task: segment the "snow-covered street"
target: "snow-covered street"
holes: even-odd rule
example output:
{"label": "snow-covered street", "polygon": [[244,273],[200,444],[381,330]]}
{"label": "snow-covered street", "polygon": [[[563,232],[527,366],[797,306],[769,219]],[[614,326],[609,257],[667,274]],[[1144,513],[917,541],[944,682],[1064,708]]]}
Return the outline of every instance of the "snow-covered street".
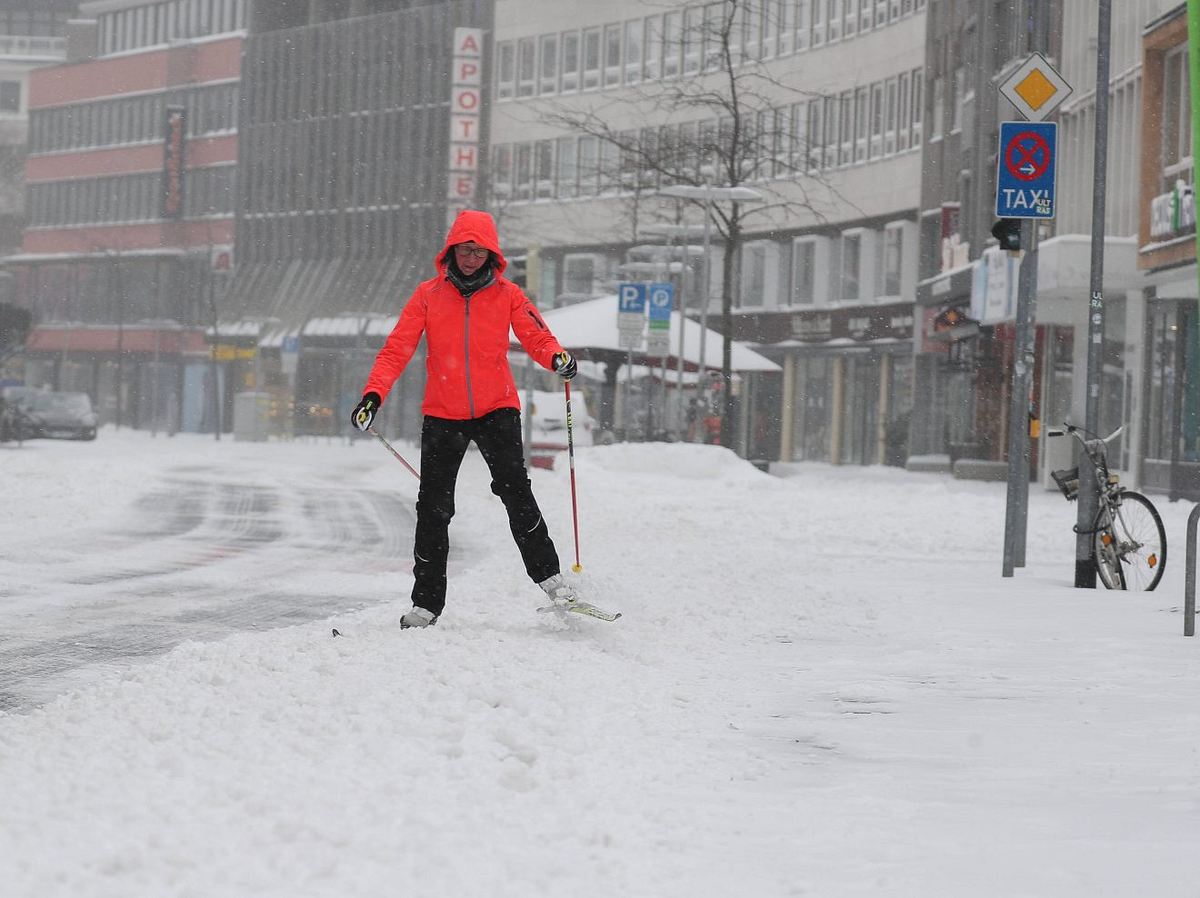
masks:
{"label": "snow-covered street", "polygon": [[1195,896],[1194,856],[1200,828],[1200,640],[1183,638],[1184,528],[1190,505],[1156,497],[1170,540],[1170,565],[1155,593],[1072,589],[1075,506],[1035,487],[1030,504],[1029,565],[1010,580],[1000,578],[1005,487],[895,469],[778,465],[768,476],[721,449],[694,445],[628,444],[576,452],[583,574],[571,575],[571,505],[565,457],[553,471],[533,470],[534,486],[566,570],[587,599],[624,613],[615,623],[534,614],[542,593],[526,579],[484,465],[468,455],[456,497],[448,606],[436,628],[399,631],[398,618],[408,605],[415,479],[373,441],[251,443],[107,430],[92,444],[34,442],[0,446],[0,884],[14,898],[477,896]]}

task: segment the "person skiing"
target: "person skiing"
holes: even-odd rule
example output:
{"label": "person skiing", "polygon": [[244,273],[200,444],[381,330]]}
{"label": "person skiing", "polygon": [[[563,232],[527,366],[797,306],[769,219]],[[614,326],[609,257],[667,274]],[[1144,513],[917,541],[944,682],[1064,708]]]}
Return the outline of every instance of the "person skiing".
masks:
{"label": "person skiing", "polygon": [[401,616],[401,628],[435,625],[445,606],[447,584],[448,528],[453,515],[457,474],[471,440],[475,442],[492,475],[492,492],[502,500],[528,576],[544,590],[554,606],[570,607],[578,598],[562,575],[558,555],[534,496],[524,460],[518,391],[507,359],[510,327],[532,359],[567,381],[577,374],[577,362],[557,341],[530,300],[517,285],[502,276],[508,262],[500,250],[495,220],[486,211],[462,210],[451,225],[445,244],[435,259],[436,276],[418,285],[376,358],[350,421],[360,431],[367,431],[391,389],[413,355],[423,333],[427,344],[426,373],[414,557],[413,608]]}

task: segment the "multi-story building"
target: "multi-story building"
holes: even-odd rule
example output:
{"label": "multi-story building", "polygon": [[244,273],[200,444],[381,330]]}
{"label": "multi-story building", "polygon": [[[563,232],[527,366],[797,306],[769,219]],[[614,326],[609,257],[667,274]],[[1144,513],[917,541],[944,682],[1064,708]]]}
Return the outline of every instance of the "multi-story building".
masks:
{"label": "multi-story building", "polygon": [[91,392],[106,422],[187,430],[211,430],[219,407],[228,424],[230,403],[213,403],[215,391],[231,395],[251,374],[234,365],[210,366],[212,351],[207,338],[221,294],[223,273],[232,265],[240,65],[248,0],[94,0],[82,3],[68,39],[71,53],[67,63],[36,70],[30,75],[26,223],[21,252],[6,261],[15,278],[15,300],[33,310],[36,324],[24,354],[26,383]]}
{"label": "multi-story building", "polygon": [[66,57],[66,22],[77,8],[78,0],[0,0],[0,257],[19,250],[24,214],[24,168],[28,131],[28,84],[30,72],[36,68],[60,62]]}
{"label": "multi-story building", "polygon": [[1130,337],[1142,339],[1145,383],[1140,408],[1134,407],[1134,416],[1142,432],[1140,460],[1142,483],[1146,489],[1167,492],[1174,498],[1200,499],[1200,358],[1197,335],[1200,325],[1196,257],[1195,177],[1186,3],[1157,3],[1139,31],[1144,62],[1140,82],[1140,161],[1134,181],[1139,185],[1135,210],[1139,269],[1143,274],[1144,322]]}
{"label": "multi-story building", "polygon": [[[294,391],[296,433],[341,433],[365,380],[367,369],[415,285],[433,275],[433,261],[445,238],[450,201],[452,125],[476,116],[484,37],[491,24],[491,0],[355,0],[257,3],[245,49],[237,219],[237,274],[222,311],[223,328],[239,333],[245,350],[254,353],[266,387]],[[424,366],[418,357],[390,396],[380,423],[394,435],[417,433]],[[462,92],[453,64],[460,51],[473,57],[461,70],[475,83]]]}
{"label": "multi-story building", "polygon": [[[696,318],[707,301],[708,321],[780,362],[782,373],[745,378],[739,383],[735,448],[753,457],[871,464],[903,456],[911,398],[912,322],[924,99],[925,3],[921,0],[859,0],[715,3],[561,2],[549,6],[527,0],[498,0],[492,75],[490,195],[514,254],[526,258],[530,289],[545,307],[604,294],[640,267],[662,226],[700,225],[703,206],[682,207],[658,191],[677,184],[748,187],[762,196],[763,203],[739,205],[743,220],[726,280],[722,236],[703,259],[692,235],[687,256],[668,250],[683,287],[687,314]],[[723,284],[730,284],[731,320],[722,315]],[[602,423],[611,423],[612,402],[609,395],[600,403]],[[733,209],[718,203],[716,233]]]}
{"label": "multi-story building", "polygon": [[[1056,218],[1038,225],[1036,294],[1031,300],[1035,329],[1031,414],[1045,422],[1085,421],[1095,134],[1097,8],[1084,0],[1024,0],[1016,5],[943,2],[943,15],[930,17],[928,72],[932,105],[922,191],[922,242],[916,394],[912,454],[951,465],[958,455],[994,461],[993,473],[1003,477],[1009,427],[1011,378],[1017,354],[1014,335],[1017,260],[1005,260],[993,240],[999,122],[1022,117],[999,93],[999,86],[1031,52],[1038,51],[1060,72],[1072,91],[1052,117],[1058,124]],[[1113,465],[1133,480],[1140,476],[1143,435],[1141,398],[1146,364],[1142,338],[1146,309],[1137,262],[1139,139],[1142,126],[1142,54],[1139,35],[1163,2],[1112,4],[1104,252],[1104,338],[1101,346],[1100,427],[1107,432],[1125,423],[1125,434],[1109,453]],[[1049,470],[1070,466],[1071,445],[1039,439],[1032,444],[1035,471],[1052,488]],[[1190,170],[1190,158],[1178,157],[1172,171]],[[992,293],[1006,294],[1007,300],[995,303]]]}

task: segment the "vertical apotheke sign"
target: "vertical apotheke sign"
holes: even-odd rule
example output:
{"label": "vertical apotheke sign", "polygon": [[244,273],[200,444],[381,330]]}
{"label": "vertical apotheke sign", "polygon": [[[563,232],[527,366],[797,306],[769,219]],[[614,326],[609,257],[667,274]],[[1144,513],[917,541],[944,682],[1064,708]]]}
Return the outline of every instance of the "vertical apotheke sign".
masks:
{"label": "vertical apotheke sign", "polygon": [[453,47],[448,172],[448,215],[452,220],[459,210],[470,205],[475,198],[478,169],[479,139],[482,108],[482,55],[483,33],[481,29],[456,27]]}
{"label": "vertical apotheke sign", "polygon": [[178,219],[183,217],[185,184],[186,121],[186,108],[179,106],[170,106],[166,108],[165,118],[162,217],[168,219]]}

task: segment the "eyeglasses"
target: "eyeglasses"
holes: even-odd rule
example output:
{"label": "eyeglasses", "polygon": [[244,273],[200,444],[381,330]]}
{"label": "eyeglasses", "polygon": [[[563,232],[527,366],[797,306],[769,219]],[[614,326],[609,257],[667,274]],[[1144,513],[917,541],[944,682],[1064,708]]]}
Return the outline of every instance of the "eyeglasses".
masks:
{"label": "eyeglasses", "polygon": [[455,250],[458,255],[465,257],[473,257],[479,259],[486,259],[489,255],[489,250],[484,247],[471,247],[464,245],[456,245]]}

